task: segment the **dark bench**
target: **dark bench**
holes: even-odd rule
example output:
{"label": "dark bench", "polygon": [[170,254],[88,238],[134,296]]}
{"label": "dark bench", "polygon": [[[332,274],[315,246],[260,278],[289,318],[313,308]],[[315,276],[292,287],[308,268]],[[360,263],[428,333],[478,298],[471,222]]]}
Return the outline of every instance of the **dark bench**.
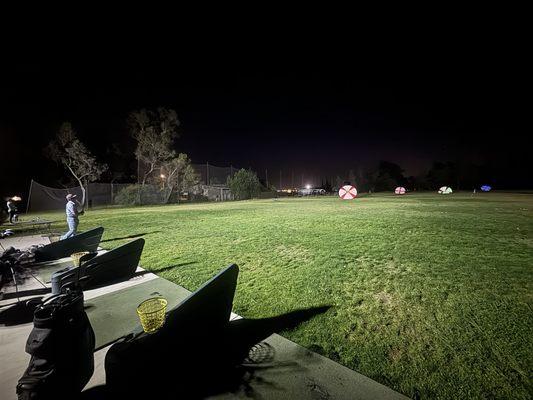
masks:
{"label": "dark bench", "polygon": [[101,239],[104,229],[103,226],[78,234],[66,239],[51,243],[40,248],[35,253],[36,262],[50,261],[70,256],[73,253],[86,251],[89,252],[95,252],[97,249]]}
{"label": "dark bench", "polygon": [[59,293],[61,288],[74,283],[78,278],[79,273],[80,284],[83,289],[89,289],[111,283],[129,279],[133,276],[138,266],[145,242],[143,238],[132,241],[107,252],[97,255],[94,253],[83,256],[80,260],[80,267],[68,267],[53,274],[51,280],[53,293]]}

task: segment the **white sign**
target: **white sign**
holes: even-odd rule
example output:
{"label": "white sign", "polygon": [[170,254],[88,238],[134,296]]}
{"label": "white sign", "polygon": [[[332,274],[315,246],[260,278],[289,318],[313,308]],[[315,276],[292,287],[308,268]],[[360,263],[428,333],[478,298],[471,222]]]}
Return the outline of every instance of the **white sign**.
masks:
{"label": "white sign", "polygon": [[339,196],[341,199],[348,200],[354,199],[357,195],[357,190],[354,186],[350,185],[345,185],[339,189]]}
{"label": "white sign", "polygon": [[395,194],[400,195],[402,195],[406,193],[406,189],[403,187],[397,187],[395,190]]}

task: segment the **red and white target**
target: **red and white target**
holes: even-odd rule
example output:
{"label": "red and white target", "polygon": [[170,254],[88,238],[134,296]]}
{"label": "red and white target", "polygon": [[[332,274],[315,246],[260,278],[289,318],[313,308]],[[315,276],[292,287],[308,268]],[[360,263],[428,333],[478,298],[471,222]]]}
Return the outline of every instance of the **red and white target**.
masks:
{"label": "red and white target", "polygon": [[406,193],[406,189],[403,187],[397,187],[395,190],[395,194],[398,195],[402,195]]}
{"label": "red and white target", "polygon": [[357,190],[354,186],[350,185],[345,185],[339,189],[339,196],[341,199],[348,200],[354,199],[357,195]]}

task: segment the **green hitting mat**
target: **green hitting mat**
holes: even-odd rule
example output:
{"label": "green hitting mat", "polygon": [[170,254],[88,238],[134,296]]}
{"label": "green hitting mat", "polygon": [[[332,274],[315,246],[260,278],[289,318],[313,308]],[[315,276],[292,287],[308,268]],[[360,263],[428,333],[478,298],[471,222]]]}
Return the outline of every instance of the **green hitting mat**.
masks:
{"label": "green hitting mat", "polygon": [[44,263],[35,268],[32,268],[32,273],[36,275],[39,280],[44,283],[50,283],[52,274],[62,269],[73,265],[72,260],[68,259],[63,261],[56,261]]}
{"label": "green hitting mat", "polygon": [[141,324],[136,311],[137,306],[143,301],[151,297],[164,297],[168,302],[167,311],[173,308],[189,295],[189,291],[173,283],[161,278],[157,278],[147,282],[133,286],[114,292],[91,299],[85,301],[85,308],[88,316],[96,336],[96,344],[95,348],[99,349],[108,345],[131,332]]}

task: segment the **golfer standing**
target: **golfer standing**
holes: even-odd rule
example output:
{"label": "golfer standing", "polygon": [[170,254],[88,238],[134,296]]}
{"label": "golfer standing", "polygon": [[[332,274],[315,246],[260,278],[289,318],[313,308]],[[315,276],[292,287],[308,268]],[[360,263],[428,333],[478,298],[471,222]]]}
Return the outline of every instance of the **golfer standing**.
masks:
{"label": "golfer standing", "polygon": [[12,225],[14,223],[17,210],[15,202],[14,202],[13,198],[8,198],[7,203],[7,207],[9,215],[9,221]]}
{"label": "golfer standing", "polygon": [[[79,222],[78,216],[79,214],[76,203],[72,200],[77,196],[74,194],[67,194],[66,198],[67,202],[66,207],[66,214],[67,222],[69,229],[69,231],[61,237],[61,240],[66,239],[75,235],[77,231],[77,229]],[[80,213],[83,214],[83,211]]]}

